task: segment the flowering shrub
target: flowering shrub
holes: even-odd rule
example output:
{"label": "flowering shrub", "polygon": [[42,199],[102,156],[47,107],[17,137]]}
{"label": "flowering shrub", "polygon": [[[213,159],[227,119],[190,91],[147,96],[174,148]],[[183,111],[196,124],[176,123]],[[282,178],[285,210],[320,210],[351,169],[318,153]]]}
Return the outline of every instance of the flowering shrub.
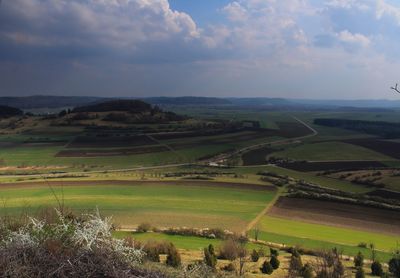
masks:
{"label": "flowering shrub", "polygon": [[57,220],[53,223],[31,218],[28,223],[15,230],[6,227],[4,223],[0,225],[0,276],[11,277],[96,277],[102,276],[113,277],[165,277],[159,273],[152,273],[139,267],[145,254],[141,249],[134,248],[133,244],[128,244],[123,240],[112,238],[112,226],[110,218],[101,218],[99,212],[92,215],[87,215],[80,219],[74,218],[66,218],[59,212]]}

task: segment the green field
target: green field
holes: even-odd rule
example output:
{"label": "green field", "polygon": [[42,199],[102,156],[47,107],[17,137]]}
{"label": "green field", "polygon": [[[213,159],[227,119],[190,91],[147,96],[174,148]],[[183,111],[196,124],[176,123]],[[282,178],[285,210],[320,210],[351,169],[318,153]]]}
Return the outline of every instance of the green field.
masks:
{"label": "green field", "polygon": [[251,173],[256,173],[262,171],[267,171],[281,175],[285,175],[299,180],[304,180],[324,187],[341,190],[348,192],[363,193],[373,190],[365,186],[355,184],[347,181],[335,179],[323,176],[318,176],[312,173],[302,172],[292,170],[284,168],[272,166],[263,166],[261,167],[247,167],[236,169],[234,170],[238,173],[246,174]]}
{"label": "green field", "polygon": [[[188,181],[186,185],[163,184],[157,182],[131,186],[114,184],[106,185],[96,185],[95,181],[92,185],[72,186],[65,186],[62,191],[60,187],[54,188],[59,198],[64,196],[65,206],[77,211],[91,211],[97,207],[103,215],[113,216],[114,222],[118,225],[132,228],[141,223],[148,222],[157,227],[179,227],[183,226],[203,228],[223,228],[240,231],[261,211],[274,196],[274,192],[262,190],[245,189],[246,184],[242,188],[233,188],[218,186],[197,186]],[[0,192],[5,208],[0,209],[2,213],[16,215],[23,211],[33,212],[44,206],[57,206],[56,200],[49,187],[39,186],[40,187],[12,188],[2,188]]]}
{"label": "green field", "polygon": [[170,151],[164,152],[123,156],[99,157],[56,157],[56,155],[63,147],[48,146],[44,147],[26,147],[4,148],[0,149],[0,156],[3,166],[13,166],[17,167],[32,166],[63,166],[69,168],[75,168],[75,170],[84,170],[85,168],[98,169],[112,169],[169,164],[193,162],[197,159],[227,150],[230,146],[218,145],[202,145],[192,148],[178,150],[174,152]]}
{"label": "green field", "polygon": [[[316,240],[308,238],[303,238],[299,237],[273,233],[261,231],[259,234],[259,239],[264,241],[283,244],[287,246],[294,246],[300,248],[315,250],[330,250],[336,248],[341,252],[346,255],[351,256],[355,256],[358,252],[362,252],[366,259],[371,258],[372,254],[371,249],[348,245],[334,243],[327,241]],[[388,261],[392,256],[392,252],[381,251],[377,251],[377,258],[382,261]],[[249,233],[253,238],[254,232]]]}
{"label": "green field", "polygon": [[[304,244],[304,247],[314,248],[318,247],[317,242],[325,242],[329,243],[355,247],[361,242],[370,243],[374,243],[377,249],[382,251],[389,252],[393,251],[397,246],[400,237],[391,236],[368,232],[330,226],[316,224],[312,224],[299,221],[285,219],[267,216],[265,216],[261,221],[261,230],[266,233],[262,235],[262,239],[267,240],[273,240],[267,237],[271,234],[298,238],[301,239],[297,244],[301,245]],[[320,248],[325,248],[325,246],[321,244]],[[296,243],[294,240],[292,244]]]}
{"label": "green field", "polygon": [[277,152],[272,154],[273,156],[278,157],[287,158],[295,160],[320,161],[339,160],[370,160],[383,161],[392,160],[394,159],[374,151],[361,147],[341,142],[324,142],[322,143],[313,143],[305,144],[289,147],[283,151]]}
{"label": "green field", "polygon": [[[200,237],[192,236],[169,235],[161,233],[155,233],[151,232],[145,233],[136,233],[121,231],[117,231],[113,233],[114,237],[118,238],[122,238],[131,237],[138,241],[142,242],[155,241],[161,241],[172,242],[176,247],[180,249],[191,250],[202,250],[211,243],[215,247],[219,247],[223,241],[219,239],[212,239]],[[247,243],[246,247],[250,250],[255,249],[260,249],[260,245],[252,243]],[[268,247],[263,249],[268,253]]]}

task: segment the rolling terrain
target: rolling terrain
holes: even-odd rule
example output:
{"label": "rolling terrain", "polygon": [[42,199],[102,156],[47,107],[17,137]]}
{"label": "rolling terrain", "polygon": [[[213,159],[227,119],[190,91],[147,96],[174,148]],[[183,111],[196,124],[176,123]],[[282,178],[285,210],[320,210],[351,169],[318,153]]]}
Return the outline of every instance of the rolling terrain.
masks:
{"label": "rolling terrain", "polygon": [[[251,240],[248,248],[256,248],[260,244],[282,248],[289,246],[311,250],[338,248],[346,255],[354,256],[360,251],[369,256],[372,251],[363,245],[373,243],[381,260],[387,260],[399,241],[400,182],[397,138],[387,138],[356,130],[318,125],[313,121],[323,115],[327,118],[339,117],[328,110],[280,112],[233,107],[228,109],[204,106],[177,109],[171,106],[171,111],[139,101],[123,100],[92,104],[50,115],[16,114],[1,118],[0,153],[0,194],[3,205],[0,213],[5,217],[20,217],[28,212],[35,215],[50,207],[63,207],[77,213],[90,212],[98,208],[104,216],[112,216],[117,229],[115,237],[132,236],[138,240],[163,239],[174,242],[180,248],[193,251],[210,243],[221,245],[222,240],[191,236],[166,234],[165,230],[176,228],[219,229],[246,234]],[[361,112],[357,110],[340,116],[348,119],[373,121],[373,111]],[[157,229],[155,233],[131,233],[144,222]],[[395,118],[398,112],[385,112],[379,121]]]}

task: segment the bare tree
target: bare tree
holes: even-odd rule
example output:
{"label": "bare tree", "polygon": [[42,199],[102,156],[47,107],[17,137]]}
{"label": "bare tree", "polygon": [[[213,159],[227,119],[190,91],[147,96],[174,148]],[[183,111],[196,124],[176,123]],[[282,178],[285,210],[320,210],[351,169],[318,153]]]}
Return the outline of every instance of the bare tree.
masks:
{"label": "bare tree", "polygon": [[247,249],[246,249],[244,244],[240,244],[239,247],[238,253],[239,261],[239,275],[242,276],[244,275],[245,266],[247,254]]}
{"label": "bare tree", "polygon": [[390,88],[398,93],[400,93],[400,90],[398,89],[398,85],[397,82],[395,87],[392,87]]}

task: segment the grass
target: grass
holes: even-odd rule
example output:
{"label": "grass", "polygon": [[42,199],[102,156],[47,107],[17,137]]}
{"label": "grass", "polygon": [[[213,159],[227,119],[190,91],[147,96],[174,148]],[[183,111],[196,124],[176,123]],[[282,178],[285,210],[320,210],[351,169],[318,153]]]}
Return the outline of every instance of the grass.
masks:
{"label": "grass", "polygon": [[[200,237],[192,236],[170,235],[165,234],[161,233],[155,233],[151,232],[147,233],[136,233],[124,231],[115,231],[113,234],[114,237],[122,239],[128,237],[132,237],[136,240],[141,242],[154,241],[164,241],[173,243],[176,247],[180,249],[191,250],[202,250],[210,244],[217,248],[218,248],[224,240],[218,239],[212,239]],[[251,243],[247,243],[246,248],[250,250],[256,249],[257,251],[261,247],[259,244]],[[268,247],[263,249],[268,253]]]}
{"label": "grass", "polygon": [[396,248],[399,239],[399,237],[349,229],[317,224],[312,224],[299,221],[285,219],[266,216],[261,221],[261,229],[263,232],[298,238],[298,239],[311,240],[321,242],[327,242],[347,246],[356,246],[361,242],[374,243],[377,249],[382,251],[389,252]]}
{"label": "grass", "polygon": [[[299,237],[279,234],[267,232],[259,232],[259,239],[264,241],[284,244],[288,246],[294,246],[308,249],[317,250],[328,250],[336,248],[340,251],[345,255],[354,256],[359,252],[362,252],[365,256],[366,259],[370,258],[372,254],[370,249],[356,246],[340,244],[331,242]],[[392,256],[390,252],[377,251],[377,258],[382,261],[388,261]]]}
{"label": "grass", "polygon": [[101,157],[56,157],[56,154],[64,147],[56,146],[20,147],[0,149],[0,157],[3,161],[5,166],[64,166],[72,168],[76,170],[82,170],[86,168],[103,169],[129,168],[133,167],[158,165],[180,163],[185,163],[192,162],[204,156],[215,154],[226,150],[228,146],[220,145],[201,145],[196,147],[180,150],[173,152],[170,151],[164,152],[123,156]]}
{"label": "grass", "polygon": [[283,151],[273,153],[273,156],[280,157],[288,158],[296,160],[321,161],[338,160],[371,160],[382,161],[393,160],[393,159],[377,152],[358,146],[341,142],[324,142],[322,143],[317,143],[300,145],[288,148]]}
{"label": "grass", "polygon": [[[159,227],[172,227],[183,226],[203,228],[219,227],[239,231],[259,213],[274,196],[274,192],[235,188],[192,186],[189,180],[187,185],[181,185],[154,183],[141,186],[117,185],[110,184],[109,186],[99,185],[89,185],[64,187],[63,192],[66,206],[79,212],[92,210],[98,207],[102,214],[113,217],[115,223],[125,227],[133,227],[143,222],[148,222]],[[50,189],[45,186],[40,187],[16,188],[3,188],[0,192],[5,208],[0,209],[3,213],[15,215],[28,208],[33,212],[44,206],[56,206],[55,199]],[[61,188],[55,188],[59,197],[62,195]]]}
{"label": "grass", "polygon": [[300,172],[288,169],[278,167],[270,166],[266,166],[261,168],[257,168],[255,169],[273,172],[282,175],[286,175],[297,179],[302,180],[316,184],[324,187],[341,190],[346,192],[363,193],[373,190],[365,186],[354,184],[350,182],[326,177],[322,176],[317,176],[312,173]]}
{"label": "grass", "polygon": [[170,235],[159,233],[135,233],[123,231],[117,231],[113,233],[114,237],[119,238],[133,237],[134,239],[139,241],[144,242],[152,240],[172,242],[176,247],[180,249],[193,250],[201,250],[209,244],[213,244],[215,246],[219,246],[223,240],[215,239],[211,239],[199,237],[191,236]]}

